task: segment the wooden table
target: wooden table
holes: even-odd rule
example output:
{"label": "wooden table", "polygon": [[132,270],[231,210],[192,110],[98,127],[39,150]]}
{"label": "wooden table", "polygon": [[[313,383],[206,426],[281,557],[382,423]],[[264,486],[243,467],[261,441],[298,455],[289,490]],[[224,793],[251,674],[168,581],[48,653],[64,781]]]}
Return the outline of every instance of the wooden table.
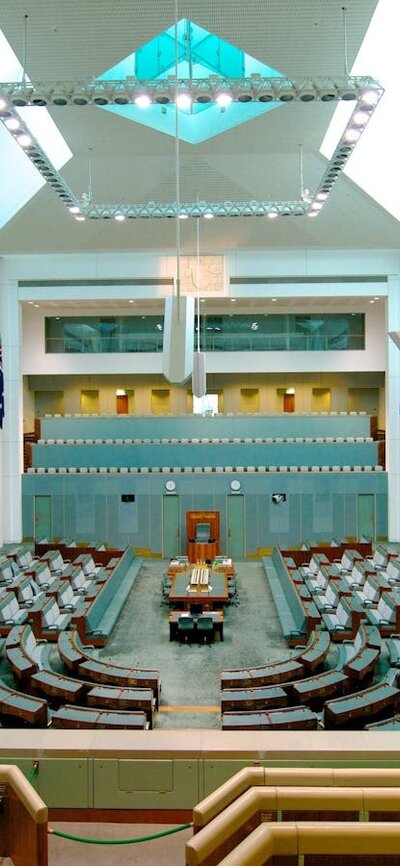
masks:
{"label": "wooden table", "polygon": [[[221,641],[225,640],[223,634],[224,615],[222,611],[210,611],[205,614],[213,619],[213,624],[214,634],[218,633]],[[170,612],[169,617],[170,641],[177,639],[178,623],[180,617],[188,615],[179,610],[174,610]],[[195,623],[199,618],[199,616],[194,616]]]}
{"label": "wooden table", "polygon": [[226,574],[210,571],[209,580],[209,584],[203,585],[190,585],[190,575],[186,572],[178,573],[172,577],[172,584],[169,593],[169,603],[175,607],[180,606],[187,611],[211,611],[228,603],[229,599],[228,590],[228,582]]}

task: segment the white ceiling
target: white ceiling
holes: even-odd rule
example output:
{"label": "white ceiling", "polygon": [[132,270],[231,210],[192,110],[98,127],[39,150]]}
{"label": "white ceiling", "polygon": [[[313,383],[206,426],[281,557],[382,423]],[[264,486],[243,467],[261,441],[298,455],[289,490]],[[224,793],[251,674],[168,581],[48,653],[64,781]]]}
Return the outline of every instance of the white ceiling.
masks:
{"label": "white ceiling", "polygon": [[[299,144],[303,145],[305,186],[315,188],[326,164],[318,150],[335,106],[331,104],[289,104],[196,146],[180,144],[181,201],[203,200],[299,198]],[[24,15],[27,15],[26,72],[31,80],[87,80],[100,74],[175,22],[175,0],[0,0],[0,26],[21,61],[23,56]],[[342,0],[178,0],[178,17],[186,17],[290,77],[342,75],[344,66]],[[173,138],[93,107],[51,108],[51,112],[74,155],[61,173],[78,197],[88,189],[87,148],[93,148],[93,197],[96,202],[174,201],[175,197],[175,151]],[[270,220],[263,218],[220,218],[201,224],[202,253],[236,249],[355,248],[398,248],[399,224],[342,175],[321,215],[313,220],[304,217]],[[0,231],[0,254],[27,252],[111,250],[173,250],[175,246],[174,220],[90,221],[76,224],[50,189],[44,188]],[[347,0],[348,59],[351,67],[378,0]],[[196,227],[193,219],[181,224],[182,252],[194,252],[196,245]]]}

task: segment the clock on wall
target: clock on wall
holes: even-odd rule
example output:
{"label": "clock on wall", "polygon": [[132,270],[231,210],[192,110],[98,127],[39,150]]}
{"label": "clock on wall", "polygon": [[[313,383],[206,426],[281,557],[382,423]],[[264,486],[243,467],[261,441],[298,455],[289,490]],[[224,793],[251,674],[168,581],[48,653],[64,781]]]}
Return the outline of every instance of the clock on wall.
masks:
{"label": "clock on wall", "polygon": [[235,479],[230,482],[230,488],[233,492],[237,492],[240,491],[241,487],[241,483],[239,480]]}
{"label": "clock on wall", "polygon": [[176,483],[172,479],[166,481],[165,486],[166,490],[171,493],[176,491]]}

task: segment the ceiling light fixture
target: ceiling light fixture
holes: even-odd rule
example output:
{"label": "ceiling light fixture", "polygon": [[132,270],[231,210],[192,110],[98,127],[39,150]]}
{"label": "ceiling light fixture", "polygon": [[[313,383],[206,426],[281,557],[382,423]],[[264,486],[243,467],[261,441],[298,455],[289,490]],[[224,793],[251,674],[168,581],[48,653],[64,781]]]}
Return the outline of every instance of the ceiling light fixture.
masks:
{"label": "ceiling light fixture", "polygon": [[368,122],[369,118],[369,114],[368,112],[364,110],[360,110],[360,111],[355,112],[353,116],[353,122],[357,127],[359,126],[363,126]]}
{"label": "ceiling light fixture", "polygon": [[[89,82],[41,82],[35,85],[27,81],[7,83],[0,82],[0,121],[12,132],[19,131],[28,135],[29,131],[24,122],[15,112],[13,106],[66,105],[104,105],[108,103],[123,104],[139,102],[141,95],[152,102],[163,106],[175,100],[178,107],[189,110],[194,102],[214,102],[223,97],[230,103],[235,101],[245,104],[257,100],[261,102],[291,102],[355,100],[354,110],[318,186],[309,196],[289,201],[263,201],[181,202],[182,218],[195,217],[260,216],[267,215],[271,218],[281,216],[315,215],[315,209],[310,209],[310,202],[325,202],[382,96],[383,88],[369,76],[348,76],[346,64],[343,79],[334,78],[290,80],[280,76],[268,78],[253,73],[249,78],[179,79],[178,85],[169,79],[157,79],[138,82],[131,78],[115,81],[98,80]],[[95,205],[90,197],[81,199],[72,192],[33,136],[26,152],[29,158],[67,208],[78,207],[78,212],[90,219],[111,219],[118,214],[129,219],[154,218],[177,218],[177,202],[157,202]]]}
{"label": "ceiling light fixture", "polygon": [[8,130],[13,131],[19,129],[20,125],[19,119],[13,116],[12,116],[10,117],[9,117],[4,120],[4,124]]}
{"label": "ceiling light fixture", "polygon": [[310,83],[306,83],[301,87],[299,91],[299,95],[300,101],[305,102],[309,102],[314,101],[317,97],[316,91],[311,82]]}
{"label": "ceiling light fixture", "polygon": [[347,128],[344,134],[344,140],[347,142],[353,143],[357,141],[361,134],[361,130],[352,127],[348,127],[350,128]]}
{"label": "ceiling light fixture", "polygon": [[220,108],[224,109],[231,105],[233,101],[233,97],[231,93],[226,91],[222,91],[217,94],[216,98],[216,102]]}
{"label": "ceiling light fixture", "polygon": [[148,108],[151,104],[151,100],[148,94],[146,93],[142,93],[135,96],[134,100],[134,104],[138,107],[144,109]]}
{"label": "ceiling light fixture", "polygon": [[118,80],[98,79],[86,81],[42,81],[35,83],[29,81],[0,82],[0,97],[18,107],[52,104],[61,107],[72,104],[76,106],[136,103],[142,94],[157,104],[169,104],[175,97],[188,96],[191,102],[209,103],[218,101],[219,95],[226,92],[236,101],[244,105],[257,99],[262,102],[279,101],[284,102],[295,101],[306,102],[318,100],[322,101],[363,100],[364,104],[375,105],[379,100],[381,87],[370,76],[351,76],[346,73],[341,77],[310,78],[306,76],[295,79],[289,79],[282,76],[263,76],[255,73],[247,77],[227,77],[216,75],[206,78],[179,78],[178,87],[167,77],[137,81],[133,76]]}
{"label": "ceiling light fixture", "polygon": [[376,105],[380,98],[379,93],[375,90],[368,90],[361,94],[361,101],[366,105],[372,107]]}
{"label": "ceiling light fixture", "polygon": [[119,222],[125,221],[126,218],[124,214],[120,213],[116,213],[114,217],[115,220]]}
{"label": "ceiling light fixture", "polygon": [[31,136],[25,133],[22,133],[16,137],[16,139],[22,148],[27,148],[32,146],[32,140]]}
{"label": "ceiling light fixture", "polygon": [[189,110],[192,105],[192,95],[188,92],[179,92],[176,97],[176,105],[178,109],[185,110]]}

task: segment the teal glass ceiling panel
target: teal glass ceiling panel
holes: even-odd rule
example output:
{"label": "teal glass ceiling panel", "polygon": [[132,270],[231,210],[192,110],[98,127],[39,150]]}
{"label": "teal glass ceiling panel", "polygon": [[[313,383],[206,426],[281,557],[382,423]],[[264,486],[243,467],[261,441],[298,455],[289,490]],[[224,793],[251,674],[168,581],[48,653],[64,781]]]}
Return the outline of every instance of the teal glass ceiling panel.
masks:
{"label": "teal glass ceiling panel", "polygon": [[[282,73],[266,65],[187,19],[182,19],[164,32],[99,76],[100,80],[123,80],[129,77],[141,81],[160,80],[176,74],[176,59],[179,79],[208,79],[211,75],[226,78],[241,78],[256,74],[268,77],[282,77]],[[179,109],[179,134],[181,139],[192,144],[197,144],[260,115],[282,106],[280,102],[247,104],[233,103],[224,110],[214,103],[208,104],[195,103],[188,109]],[[140,123],[172,136],[176,135],[175,104],[151,105],[144,109],[134,105],[119,106],[115,105],[101,106],[102,110],[110,111],[126,119]]]}

